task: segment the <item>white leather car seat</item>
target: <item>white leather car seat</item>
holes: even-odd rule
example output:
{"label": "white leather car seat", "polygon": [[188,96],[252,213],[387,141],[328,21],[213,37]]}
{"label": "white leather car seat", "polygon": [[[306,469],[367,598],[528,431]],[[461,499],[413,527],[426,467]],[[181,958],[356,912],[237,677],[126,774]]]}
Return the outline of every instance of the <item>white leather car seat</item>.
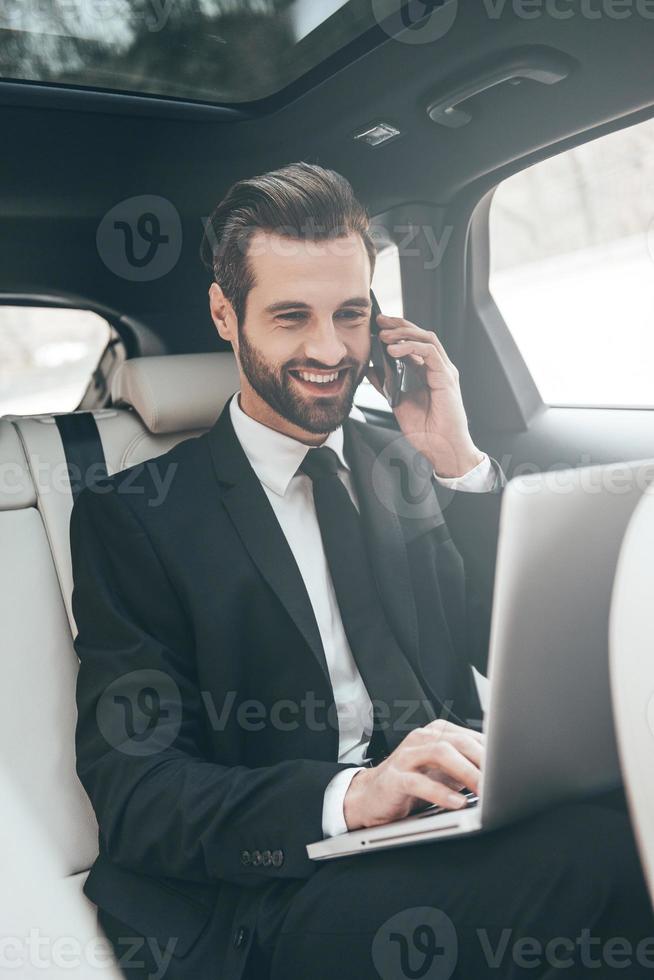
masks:
{"label": "white leather car seat", "polygon": [[2,954],[0,971],[20,980],[36,980],[46,974],[49,980],[89,980],[96,977],[100,980],[119,980],[123,975],[115,960],[110,942],[98,929],[94,907],[81,892],[79,875],[62,876],[59,857],[36,814],[4,765],[0,765],[0,784],[2,791],[2,834],[0,840],[0,864],[2,883],[0,910]]}
{"label": "white leather car seat", "polygon": [[652,648],[654,629],[654,490],[649,486],[634,511],[624,538],[616,570],[610,612],[609,645],[612,697],[617,739],[625,788],[631,819],[651,897],[654,905],[654,656]]}
{"label": "white leather car seat", "polygon": [[[199,435],[214,423],[229,397],[239,386],[236,362],[231,352],[148,357],[128,360],[119,367],[112,381],[112,400],[114,407],[71,415],[92,414],[100,437],[108,474],[112,474],[132,465],[160,455],[183,439]],[[75,629],[71,606],[72,580],[69,545],[69,521],[73,498],[67,473],[66,457],[55,415],[5,416],[12,422],[24,451],[42,519],[52,552],[71,628]]]}
{"label": "white leather car seat", "polygon": [[[0,791],[4,802],[12,793],[27,816],[25,821],[5,815],[4,843],[26,857],[37,844],[34,835],[41,836],[49,856],[40,881],[28,880],[53,897],[61,894],[62,910],[71,901],[96,916],[81,888],[98,851],[97,825],[92,807],[76,775],[74,749],[75,685],[78,662],[72,641],[77,632],[71,608],[72,574],[69,541],[69,521],[74,499],[60,425],[94,420],[109,475],[162,454],[183,439],[199,436],[215,422],[229,397],[239,386],[237,367],[231,352],[158,356],[128,360],[120,366],[112,382],[112,408],[63,415],[8,416],[0,417],[0,619],[4,668],[0,696]],[[88,918],[71,921],[66,935],[77,937],[88,934]],[[3,902],[12,902],[6,880]],[[355,408],[352,415],[363,420],[362,412]]]}

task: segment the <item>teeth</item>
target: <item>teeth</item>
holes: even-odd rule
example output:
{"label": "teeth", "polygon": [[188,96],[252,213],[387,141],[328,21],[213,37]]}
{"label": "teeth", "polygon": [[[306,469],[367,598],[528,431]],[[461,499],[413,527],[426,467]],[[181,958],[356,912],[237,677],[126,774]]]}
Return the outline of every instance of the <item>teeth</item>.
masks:
{"label": "teeth", "polygon": [[299,375],[303,380],[318,383],[329,383],[334,381],[338,378],[339,372],[335,372],[328,375],[319,375],[312,373],[300,371]]}

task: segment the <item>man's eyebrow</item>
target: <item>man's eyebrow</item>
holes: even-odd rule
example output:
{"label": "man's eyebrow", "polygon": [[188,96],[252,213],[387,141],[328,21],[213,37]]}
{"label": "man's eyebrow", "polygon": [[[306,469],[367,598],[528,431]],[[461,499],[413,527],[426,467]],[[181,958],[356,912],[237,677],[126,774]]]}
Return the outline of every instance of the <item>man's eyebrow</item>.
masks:
{"label": "man's eyebrow", "polygon": [[[311,310],[310,304],[300,300],[281,300],[269,305],[265,307],[264,312],[273,313],[289,308]],[[367,306],[370,305],[370,296],[359,296],[350,298],[343,301],[339,306],[339,308],[351,305]]]}
{"label": "man's eyebrow", "polygon": [[349,305],[358,305],[367,306],[371,305],[370,296],[360,296],[351,298],[344,301],[340,304],[341,307]]}

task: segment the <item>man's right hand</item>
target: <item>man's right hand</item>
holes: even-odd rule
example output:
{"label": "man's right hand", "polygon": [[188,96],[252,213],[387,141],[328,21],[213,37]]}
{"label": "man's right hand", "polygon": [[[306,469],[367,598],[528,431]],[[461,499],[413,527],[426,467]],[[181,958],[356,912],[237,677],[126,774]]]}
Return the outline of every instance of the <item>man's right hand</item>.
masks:
{"label": "man's right hand", "polygon": [[475,792],[479,791],[484,745],[483,734],[443,720],[436,720],[423,727],[412,730],[395,750],[376,767],[362,770],[353,778],[344,801],[344,815],[348,830],[380,825],[407,816],[421,801],[451,809],[459,809],[467,803],[466,796],[456,791],[464,787]]}

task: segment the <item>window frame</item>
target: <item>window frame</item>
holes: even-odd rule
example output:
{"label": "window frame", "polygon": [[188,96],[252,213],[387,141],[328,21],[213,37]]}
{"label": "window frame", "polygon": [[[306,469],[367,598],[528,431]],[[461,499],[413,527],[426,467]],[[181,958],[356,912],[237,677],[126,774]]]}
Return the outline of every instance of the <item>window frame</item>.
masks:
{"label": "window frame", "polygon": [[[534,418],[548,410],[603,411],[654,411],[654,406],[588,405],[551,404],[544,401],[522,354],[490,290],[490,207],[495,190],[510,177],[532,166],[576,147],[654,118],[654,104],[636,112],[627,114],[521,157],[469,186],[459,203],[468,230],[464,261],[467,268],[465,303],[469,312],[466,327],[475,331],[490,355],[495,378],[499,370],[506,391],[503,407],[493,428],[526,431]],[[474,414],[475,392],[471,389],[470,398]],[[467,339],[463,335],[459,340],[461,351]]]}

